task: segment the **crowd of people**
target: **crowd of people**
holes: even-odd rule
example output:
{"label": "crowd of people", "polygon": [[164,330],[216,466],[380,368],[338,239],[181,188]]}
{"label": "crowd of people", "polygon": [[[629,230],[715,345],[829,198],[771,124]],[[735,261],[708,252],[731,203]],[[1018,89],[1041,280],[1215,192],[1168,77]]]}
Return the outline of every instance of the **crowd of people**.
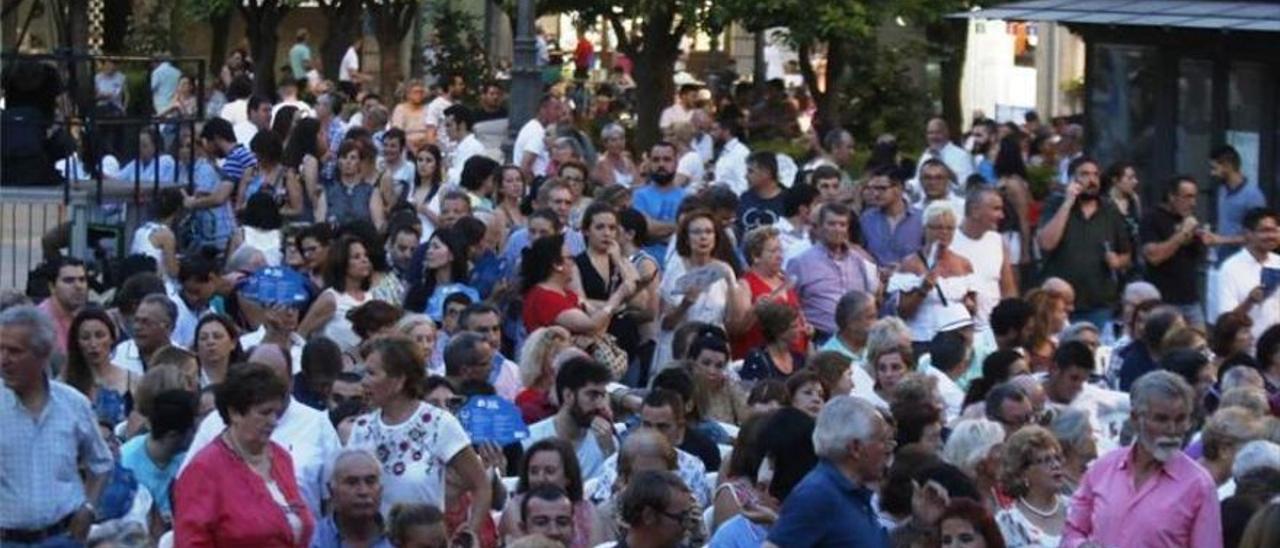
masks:
{"label": "crowd of people", "polygon": [[[57,233],[30,295],[6,294],[0,303],[0,543],[6,546],[807,547],[1194,546],[1260,548],[1280,543],[1280,212],[1242,175],[1240,155],[1228,145],[1210,157],[1217,196],[1213,225],[1197,217],[1201,183],[1185,175],[1161,183],[1159,204],[1142,203],[1141,183],[1132,164],[1103,166],[1082,151],[1084,131],[1066,120],[1020,124],[979,117],[959,136],[940,119],[928,121],[925,149],[916,160],[883,135],[860,166],[849,131],[800,124],[806,109],[775,82],[757,97],[681,88],[662,116],[662,140],[638,151],[614,111],[574,106],[563,85],[549,89],[506,153],[480,140],[476,124],[506,117],[504,88],[499,82],[470,89],[464,77],[401,84],[395,99],[365,91],[357,55],[333,86],[311,73],[303,32],[275,97],[256,93],[242,52],[217,78],[229,100],[198,124],[121,137],[139,143],[135,157],[103,186],[127,190],[128,199],[106,199],[96,216],[134,207],[133,180],[157,181],[112,283],[99,280],[101,267],[61,252]],[[191,115],[191,78],[164,62],[151,74],[156,113]],[[510,440],[478,426],[479,405],[510,409]],[[753,141],[793,137],[810,145],[807,158],[751,149]],[[120,107],[110,63],[97,81],[102,109]],[[1049,195],[1033,191],[1027,166],[1049,166]]]}

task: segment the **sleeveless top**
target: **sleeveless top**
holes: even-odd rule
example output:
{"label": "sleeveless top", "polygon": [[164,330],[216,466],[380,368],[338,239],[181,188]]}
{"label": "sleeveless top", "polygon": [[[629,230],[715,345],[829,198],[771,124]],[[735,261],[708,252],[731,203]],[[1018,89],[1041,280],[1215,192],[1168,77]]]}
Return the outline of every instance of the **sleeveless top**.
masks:
{"label": "sleeveless top", "polygon": [[256,168],[256,175],[249,181],[246,194],[246,199],[256,193],[262,192],[271,196],[274,202],[278,205],[283,205],[287,203],[287,190],[284,180],[286,169],[282,166],[278,166],[275,175],[268,184],[261,168]]}
{"label": "sleeveless top", "polygon": [[336,179],[325,186],[325,195],[328,208],[327,219],[331,224],[342,225],[358,220],[372,221],[372,216],[369,210],[371,198],[376,190],[373,184],[362,181],[349,187]]}
{"label": "sleeveless top", "polygon": [[154,221],[150,221],[139,227],[135,230],[130,248],[130,254],[140,254],[154,258],[161,272],[165,272],[164,263],[163,252],[151,242],[150,237],[159,230],[165,228],[163,224]]}
{"label": "sleeveless top", "polygon": [[[128,388],[122,392],[97,383],[95,387],[92,407],[99,419],[114,425],[125,421],[133,406],[132,396]],[[131,384],[131,379],[127,382]]]}
{"label": "sleeveless top", "polygon": [[[605,301],[622,282],[621,275],[617,268],[612,268],[607,282],[595,268],[587,252],[585,251],[574,257],[578,267],[583,290],[588,299]],[[634,319],[624,312],[618,312],[612,317],[608,332],[615,337],[620,348],[629,353],[635,353],[640,343],[639,324]]]}
{"label": "sleeveless top", "polygon": [[333,316],[325,325],[322,330],[322,334],[336,342],[344,353],[349,352],[359,346],[361,339],[354,331],[351,323],[346,317],[348,312],[372,300],[372,293],[366,292],[363,299],[357,299],[348,293],[335,291],[332,287],[324,291],[334,295],[336,307]]}
{"label": "sleeveless top", "polygon": [[[731,346],[732,359],[743,359],[750,351],[763,345],[765,341],[758,320],[752,324],[749,330],[742,335],[735,338]],[[772,293],[774,289],[769,286],[767,282],[753,271],[749,271],[743,277],[751,292],[751,304],[755,304],[763,297]],[[799,299],[793,288],[784,293],[784,303],[798,312],[801,311]],[[806,354],[808,345],[808,337],[801,336],[789,346],[793,353]],[[799,320],[802,331],[806,323],[801,315]]]}
{"label": "sleeveless top", "polygon": [[242,227],[244,236],[242,245],[251,247],[262,252],[269,266],[279,266],[283,258],[282,247],[282,235],[280,229],[264,230],[247,225]]}

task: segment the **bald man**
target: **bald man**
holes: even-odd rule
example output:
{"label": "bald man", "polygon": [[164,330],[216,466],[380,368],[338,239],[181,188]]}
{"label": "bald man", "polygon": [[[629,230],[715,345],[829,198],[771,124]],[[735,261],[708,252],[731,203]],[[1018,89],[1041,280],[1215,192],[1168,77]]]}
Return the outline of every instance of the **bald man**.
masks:
{"label": "bald man", "polygon": [[[284,448],[292,455],[296,479],[302,495],[315,516],[322,515],[322,503],[325,491],[324,485],[328,478],[324,476],[325,467],[341,447],[338,435],[326,413],[309,407],[299,402],[290,395],[285,402],[285,407],[271,436],[271,441]],[[261,344],[248,356],[248,361],[269,366],[286,384],[292,395],[292,380],[290,360],[279,346],[272,344]],[[223,417],[218,413],[210,413],[201,423],[179,472],[179,477],[195,455],[219,436],[226,427]]]}
{"label": "bald man", "polygon": [[927,123],[926,130],[927,149],[921,154],[916,170],[917,177],[909,181],[909,192],[912,203],[918,201],[923,197],[923,193],[919,178],[924,163],[930,159],[937,159],[945,163],[954,175],[953,181],[957,186],[951,192],[960,192],[960,187],[974,171],[973,157],[962,148],[951,141],[950,129],[946,121],[940,118],[933,118]]}
{"label": "bald man", "polygon": [[[626,477],[642,469],[657,469],[673,471],[682,479],[703,507],[711,503],[711,487],[706,480],[706,467],[699,458],[673,447],[664,434],[653,428],[630,429],[619,452],[604,462],[596,490],[586,494],[589,499],[598,504],[620,491],[626,483]],[[654,434],[662,440],[654,438]]]}

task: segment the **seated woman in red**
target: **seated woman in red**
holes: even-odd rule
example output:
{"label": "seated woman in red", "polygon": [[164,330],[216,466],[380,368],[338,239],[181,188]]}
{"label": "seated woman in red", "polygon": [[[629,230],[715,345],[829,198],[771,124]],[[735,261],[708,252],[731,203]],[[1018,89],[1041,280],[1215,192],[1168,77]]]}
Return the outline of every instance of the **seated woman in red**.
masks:
{"label": "seated woman in red", "polygon": [[216,393],[217,410],[228,426],[217,440],[200,451],[177,479],[174,490],[175,545],[186,547],[241,546],[270,547],[309,547],[315,521],[297,487],[291,457],[285,449],[270,441],[288,393],[285,382],[267,366],[252,363],[234,366]]}
{"label": "seated woman in red", "polygon": [[523,320],[528,333],[542,327],[557,325],[563,327],[576,336],[591,336],[607,331],[611,317],[634,291],[634,281],[624,281],[609,297],[603,305],[597,307],[581,301],[578,294],[570,289],[576,267],[574,256],[565,244],[564,236],[558,234],[537,239],[525,250],[521,265],[522,290],[524,295],[523,310]]}

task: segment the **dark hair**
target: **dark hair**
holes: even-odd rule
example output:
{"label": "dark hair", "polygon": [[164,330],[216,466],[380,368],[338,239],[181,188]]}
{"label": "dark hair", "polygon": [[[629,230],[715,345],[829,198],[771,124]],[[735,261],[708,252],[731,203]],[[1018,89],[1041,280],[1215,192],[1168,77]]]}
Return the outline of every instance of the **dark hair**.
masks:
{"label": "dark hair", "polygon": [[829,399],[830,395],[826,390],[826,385],[816,371],[811,368],[805,368],[797,371],[785,380],[785,384],[790,400],[794,402],[795,398],[795,393],[805,386],[811,384],[816,384],[823,389],[824,399]]}
{"label": "dark hair", "polygon": [[935,334],[929,344],[929,350],[931,357],[931,365],[945,372],[953,369],[966,361],[966,344],[964,336],[957,331],[943,331]]}
{"label": "dark hair", "polygon": [[815,187],[807,183],[795,183],[784,194],[783,216],[791,217],[799,213],[801,207],[811,206],[818,197],[818,192]]}
{"label": "dark hair", "polygon": [[[331,245],[327,256],[328,262],[324,271],[325,284],[339,292],[344,292],[348,290],[346,286],[346,274],[351,254],[351,246],[358,244],[366,248],[366,255],[376,252],[367,248],[368,244],[358,237],[351,235],[344,235],[338,241],[336,247]],[[366,291],[371,287],[371,275],[360,282],[361,289]]]}
{"label": "dark hair", "polygon": [[1068,175],[1073,178],[1080,167],[1086,164],[1093,164],[1095,167],[1099,165],[1095,159],[1087,155],[1082,155],[1070,161],[1068,165]]}
{"label": "dark hair", "polygon": [[201,138],[212,141],[216,139],[221,139],[235,144],[236,140],[233,128],[229,121],[219,117],[215,117],[205,122],[200,134]]}
{"label": "dark hair", "polygon": [[430,375],[423,382],[423,394],[428,394],[440,388],[445,388],[455,394],[459,394],[459,389],[451,380],[446,377],[438,375]]}
{"label": "dark hair", "polygon": [[465,106],[460,104],[455,104],[443,110],[446,117],[453,118],[455,122],[460,124],[468,130],[472,129],[475,119],[473,112]]}
{"label": "dark hair", "polygon": [[1003,402],[1008,401],[1025,401],[1028,399],[1026,393],[1018,386],[1010,382],[1006,382],[994,386],[988,393],[984,401],[984,407],[987,418],[1003,424],[1006,420],[1003,416],[1002,409]]}
{"label": "dark hair", "polygon": [[688,233],[691,225],[695,220],[706,219],[712,223],[715,236],[715,243],[711,254],[714,258],[722,260],[731,266],[737,274],[739,269],[732,247],[725,236],[723,227],[709,210],[699,209],[688,213],[681,217],[677,225],[676,242],[676,251],[679,256],[685,258],[690,257],[692,252]]}
{"label": "dark hair", "polygon": [[998,302],[991,312],[989,320],[992,331],[996,336],[1005,335],[1012,331],[1021,332],[1034,313],[1033,309],[1029,303],[1020,298],[1007,298]]}
{"label": "dark hair", "polygon": [[389,377],[404,377],[402,392],[404,396],[413,399],[420,399],[425,395],[423,391],[426,359],[420,348],[413,340],[401,335],[390,335],[375,339],[364,344],[361,348],[362,358],[366,359],[374,353],[380,354],[383,369]]}
{"label": "dark hair", "polygon": [[696,360],[699,355],[704,351],[710,351],[725,354],[727,357],[730,353],[727,342],[722,338],[718,336],[710,334],[704,334],[694,339],[693,343],[689,347],[688,351],[684,357],[690,360]]}
{"label": "dark hair", "polygon": [[624,230],[632,232],[634,236],[632,243],[638,247],[646,245],[648,241],[647,230],[648,232],[648,223],[644,214],[633,208],[628,208],[617,212],[619,226],[620,230]]}
{"label": "dark hair", "polygon": [[106,325],[111,338],[111,347],[120,339],[116,325],[106,310],[96,305],[90,304],[81,308],[77,313],[71,323],[67,335],[67,364],[64,376],[65,382],[87,397],[92,393],[95,382],[94,375],[86,361],[83,351],[79,344],[79,330],[86,323],[90,321],[100,321]]}
{"label": "dark hair", "polygon": [[1256,351],[1254,355],[1259,372],[1263,372],[1269,369],[1274,363],[1277,352],[1280,352],[1280,325],[1274,325],[1267,328],[1258,339],[1256,345]]}
{"label": "dark hair", "polygon": [[296,122],[295,118],[299,109],[293,105],[283,105],[274,113],[272,121],[270,131],[280,143],[286,143],[291,135],[292,128]]}
{"label": "dark hair", "polygon": [[784,500],[792,490],[816,464],[818,460],[813,447],[812,438],[815,427],[815,420],[802,411],[785,406],[771,415],[761,435],[759,444],[763,455],[774,459],[774,476],[767,491],[779,500]]}
{"label": "dark hair", "polygon": [[920,477],[920,472],[942,462],[936,453],[917,444],[908,446],[899,446],[885,479],[881,485],[880,492],[881,509],[893,516],[910,515],[912,509],[911,504],[914,492],[914,483],[916,478]]}
{"label": "dark hair", "polygon": [[459,376],[463,368],[476,366],[483,354],[477,348],[488,340],[483,335],[468,331],[463,331],[450,338],[445,348],[443,355],[447,375],[455,377]]}
{"label": "dark hair", "polygon": [[745,161],[748,166],[754,166],[767,172],[774,181],[777,182],[778,176],[778,169],[777,158],[774,153],[766,151],[756,151],[749,154]]}
{"label": "dark hair", "polygon": [[1200,371],[1209,365],[1209,358],[1197,350],[1187,348],[1180,348],[1171,351],[1161,358],[1159,364],[1160,368],[1175,373],[1193,387],[1197,384]]}
{"label": "dark hair", "polygon": [[144,296],[139,302],[138,306],[145,304],[150,304],[158,306],[165,311],[171,332],[177,320],[178,313],[176,305],[166,292],[162,292],[152,293]]}
{"label": "dark hair", "polygon": [[[226,95],[228,101],[233,101],[241,99],[249,99],[253,94],[253,80],[245,74],[239,74],[234,77],[228,85]],[[241,49],[236,49],[231,54],[240,53],[245,60],[247,66],[248,53]]]}
{"label": "dark hair", "polygon": [[1215,148],[1210,152],[1209,157],[1212,161],[1229,165],[1235,170],[1239,170],[1241,165],[1241,156],[1233,146],[1224,144]]}
{"label": "dark hair", "polygon": [[199,398],[196,393],[185,390],[166,390],[155,396],[151,405],[151,413],[149,417],[150,435],[154,438],[162,438],[172,433],[186,434],[194,427]]}
{"label": "dark hair", "polygon": [[530,500],[535,498],[549,502],[554,502],[563,499],[569,500],[571,504],[577,502],[569,498],[566,490],[552,484],[538,484],[528,489],[519,499],[519,504],[521,520],[522,524],[527,524],[529,515],[528,509]]}
{"label": "dark hair", "polygon": [[241,225],[264,230],[275,230],[281,228],[284,222],[280,212],[279,206],[271,195],[265,192],[256,192],[248,197],[244,208],[239,214]]}
{"label": "dark hair", "polygon": [[408,536],[411,529],[418,526],[431,527],[439,526],[443,528],[445,524],[445,517],[441,510],[435,506],[426,504],[408,503],[399,503],[392,506],[388,518],[388,536],[393,543],[401,546],[406,545]]}
{"label": "dark hair", "polygon": [[206,314],[199,319],[193,332],[193,338],[190,348],[197,348],[199,341],[199,335],[201,330],[206,324],[215,322],[221,324],[227,332],[229,338],[234,344],[228,363],[237,363],[246,359],[247,355],[240,342],[240,331],[234,320],[223,314],[214,312]]}
{"label": "dark hair", "polygon": [[1158,352],[1165,335],[1173,328],[1182,317],[1178,309],[1169,305],[1160,305],[1153,308],[1146,316],[1142,340],[1152,353]]}
{"label": "dark hair", "polygon": [[542,452],[555,452],[559,454],[563,471],[567,484],[565,491],[571,501],[575,503],[583,501],[583,481],[581,469],[576,453],[569,441],[556,437],[542,439],[534,443],[524,451],[524,455],[521,461],[516,492],[521,493],[529,492],[532,487],[529,480],[528,473],[529,463],[535,454]]}
{"label": "dark hair", "polygon": [[970,384],[963,403],[965,407],[973,403],[985,400],[987,394],[993,386],[1005,382],[1011,377],[1010,370],[1013,364],[1025,358],[1016,350],[998,350],[992,353],[985,358],[982,365],[982,376],[972,380]]}
{"label": "dark hair", "polygon": [[283,148],[280,139],[272,131],[259,131],[251,140],[249,144],[250,151],[255,155],[259,161],[266,161],[266,163],[275,163],[281,160],[283,153]]}
{"label": "dark hair", "polygon": [[994,167],[997,177],[1017,176],[1027,179],[1026,165],[1023,160],[1020,143],[1021,136],[1012,133],[999,141]]}
{"label": "dark hair", "polygon": [[786,304],[770,300],[761,300],[751,308],[756,317],[763,339],[767,343],[779,341],[789,328],[793,327],[799,315],[796,309]]}
{"label": "dark hair", "polygon": [[353,331],[363,340],[367,340],[376,333],[398,322],[404,314],[403,309],[388,302],[376,299],[372,299],[367,302],[352,309],[346,313],[346,318],[351,323]]}
{"label": "dark hair", "polygon": [[600,201],[593,201],[585,210],[582,215],[579,228],[584,235],[588,233],[591,224],[596,216],[602,214],[608,214],[612,215],[618,220],[618,211],[610,205]]}
{"label": "dark hair", "polygon": [[473,216],[469,215],[458,219],[451,228],[458,232],[462,236],[465,247],[469,248],[482,244],[488,229],[484,222]]}
{"label": "dark hair", "polygon": [[612,380],[611,371],[605,366],[592,358],[582,357],[574,357],[562,364],[556,375],[555,382],[556,397],[562,404],[568,399],[563,396],[566,390],[571,393],[575,393],[588,384],[606,384]]}
{"label": "dark hair", "polygon": [[341,348],[335,341],[323,335],[314,335],[308,339],[303,348],[301,368],[303,373],[308,377],[323,376],[338,378],[344,367]]}
{"label": "dark hair", "polygon": [[702,200],[702,206],[713,211],[735,211],[739,208],[740,200],[737,194],[727,186],[723,184],[718,184],[710,186],[695,196],[686,196],[686,201],[693,197]]}
{"label": "dark hair", "polygon": [[484,155],[476,155],[467,159],[463,166],[460,177],[460,186],[472,191],[479,191],[482,187],[484,182],[494,177],[501,169],[501,164]]}
{"label": "dark hair", "polygon": [[154,272],[139,272],[128,277],[117,291],[113,299],[113,304],[124,316],[132,316],[137,307],[145,296],[155,293],[164,293],[166,289],[163,279]]}
{"label": "dark hair", "polygon": [[1233,353],[1231,349],[1239,332],[1251,328],[1253,322],[1247,315],[1237,314],[1232,311],[1219,316],[1214,325],[1209,340],[1209,347],[1215,355],[1226,357]]}
{"label": "dark hair", "polygon": [[656,409],[665,407],[670,409],[678,422],[682,424],[686,423],[687,419],[684,412],[684,408],[685,402],[690,400],[683,397],[677,391],[665,388],[653,388],[643,399],[642,406]]}
{"label": "dark hair", "polygon": [[1002,535],[989,510],[978,501],[967,498],[956,498],[954,496],[942,514],[938,522],[940,528],[942,521],[950,519],[959,519],[968,522],[978,534],[984,538],[984,545],[988,548],[1005,548],[1006,544]]}
{"label": "dark hair", "polygon": [[178,281],[181,283],[189,280],[202,281],[208,281],[217,274],[217,265],[210,259],[201,254],[193,254],[185,257],[181,260],[179,268]]}
{"label": "dark hair", "polygon": [[752,481],[756,478],[759,468],[764,459],[764,454],[760,446],[760,439],[773,413],[765,413],[750,416],[741,425],[729,456],[725,473],[726,479],[739,478],[745,478]]}
{"label": "dark hair", "polygon": [[778,379],[765,379],[754,384],[751,389],[747,399],[748,405],[754,405],[758,403],[777,402],[784,406],[788,405],[790,401],[789,393],[784,382]]}
{"label": "dark hair", "polygon": [[1264,219],[1269,218],[1280,223],[1280,216],[1273,210],[1263,207],[1249,209],[1245,214],[1242,221],[1242,226],[1247,230],[1252,231],[1256,231],[1259,223]]}
{"label": "dark hair", "polygon": [[891,407],[890,411],[896,425],[896,431],[895,435],[898,447],[903,447],[922,440],[925,428],[932,424],[943,422],[942,414],[936,406],[928,405],[920,405],[915,402],[895,402]]}
{"label": "dark hair", "polygon": [[[1119,160],[1110,164],[1103,173],[1102,177],[1101,188],[1104,193],[1107,192],[1123,177],[1126,170],[1134,168],[1133,163],[1123,160]],[[1176,188],[1176,183],[1181,180],[1184,176],[1177,176],[1169,181],[1175,184],[1169,186]],[[1168,196],[1168,191],[1166,190],[1165,198]]]}
{"label": "dark hair", "polygon": [[851,290],[842,295],[837,304],[835,310],[835,320],[838,330],[842,330],[854,321],[856,315],[866,304],[870,303],[874,305],[874,297],[858,290]]}
{"label": "dark hair", "polygon": [[294,169],[299,169],[304,158],[307,154],[318,158],[318,135],[320,128],[320,122],[315,118],[304,118],[295,122],[291,130],[283,152],[283,164],[287,167]]}
{"label": "dark hair", "polygon": [[[835,179],[839,180],[843,178],[839,169],[833,166],[824,164],[819,166],[811,172],[809,179],[810,181],[815,187],[818,180]],[[837,131],[844,131],[842,130],[833,130],[833,132],[829,132],[828,136]]]}
{"label": "dark hair", "polygon": [[951,500],[962,498],[977,502],[983,500],[975,483],[966,473],[956,466],[946,462],[938,462],[921,471],[917,481],[922,485],[930,481],[936,482],[946,490]]}
{"label": "dark hair", "polygon": [[735,109],[725,109],[717,117],[715,121],[722,129],[728,132],[733,136],[737,138],[741,138],[743,134],[741,120],[741,113]]}
{"label": "dark hair", "polygon": [[565,238],[562,233],[534,240],[523,252],[523,257],[521,263],[521,293],[528,291],[538,284],[550,278],[554,268],[562,261]]}
{"label": "dark hair", "polygon": [[1083,341],[1073,340],[1061,344],[1055,351],[1053,355],[1053,362],[1059,371],[1063,371],[1073,368],[1083,369],[1089,372],[1093,371],[1095,363],[1092,350]]}
{"label": "dark hair", "polygon": [[1233,495],[1221,501],[1221,508],[1220,515],[1222,519],[1223,547],[1236,547],[1241,546],[1240,542],[1251,519],[1263,506],[1263,502],[1256,497],[1239,495]]}
{"label": "dark hair", "polygon": [[288,395],[288,391],[284,381],[273,370],[271,366],[250,362],[238,363],[229,368],[225,380],[220,384],[215,396],[217,412],[224,422],[230,425],[230,411],[244,415],[253,406],[272,401],[283,402]]}
{"label": "dark hair", "polygon": [[167,187],[160,190],[158,198],[154,204],[155,216],[158,219],[164,219],[182,211],[184,207],[183,203],[184,197],[180,188],[172,187]]}

